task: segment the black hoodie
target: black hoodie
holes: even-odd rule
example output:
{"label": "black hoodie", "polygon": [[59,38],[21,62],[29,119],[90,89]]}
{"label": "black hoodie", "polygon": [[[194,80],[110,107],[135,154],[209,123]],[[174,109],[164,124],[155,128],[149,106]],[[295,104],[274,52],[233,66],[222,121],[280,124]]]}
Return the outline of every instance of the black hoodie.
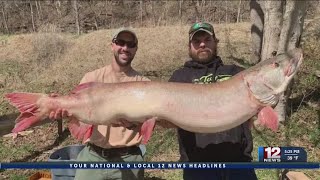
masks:
{"label": "black hoodie", "polygon": [[[253,148],[252,136],[247,122],[235,128],[223,132],[215,133],[194,133],[178,128],[178,133],[179,147],[181,156],[180,161],[207,162],[243,162],[252,161],[251,153]],[[225,80],[243,70],[242,68],[234,65],[223,65],[221,58],[217,56],[213,60],[206,64],[202,64],[196,61],[192,60],[186,62],[183,67],[175,71],[169,80],[171,82],[196,83],[212,83]]]}

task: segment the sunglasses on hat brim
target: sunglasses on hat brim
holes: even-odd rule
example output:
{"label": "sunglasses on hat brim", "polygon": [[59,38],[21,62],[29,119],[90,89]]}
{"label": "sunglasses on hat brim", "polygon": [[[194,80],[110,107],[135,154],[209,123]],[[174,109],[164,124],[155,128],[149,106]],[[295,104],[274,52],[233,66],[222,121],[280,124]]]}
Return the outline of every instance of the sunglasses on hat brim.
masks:
{"label": "sunglasses on hat brim", "polygon": [[137,43],[132,41],[127,41],[119,39],[113,39],[113,41],[112,42],[119,46],[124,47],[125,45],[129,48],[133,48],[137,47]]}

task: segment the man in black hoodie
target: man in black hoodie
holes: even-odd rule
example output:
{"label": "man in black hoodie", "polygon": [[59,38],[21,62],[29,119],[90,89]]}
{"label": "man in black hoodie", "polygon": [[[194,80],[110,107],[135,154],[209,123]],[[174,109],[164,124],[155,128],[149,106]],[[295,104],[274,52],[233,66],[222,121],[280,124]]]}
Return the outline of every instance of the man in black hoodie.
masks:
{"label": "man in black hoodie", "polygon": [[[247,122],[239,126],[229,130],[217,133],[194,133],[178,128],[178,135],[180,155],[180,161],[203,162],[249,162],[253,160],[251,154],[253,147],[252,137],[248,122]],[[214,83],[228,79],[243,69],[234,65],[224,65],[221,59],[217,54],[217,48],[218,40],[215,35],[212,25],[208,23],[194,23],[189,30],[189,55],[191,60],[186,62],[183,67],[175,71],[169,80],[171,82],[176,82],[202,84]],[[228,179],[247,179],[245,180],[257,179],[256,175],[253,169],[245,170],[247,169],[226,169],[198,170],[184,169],[183,174],[184,180],[216,179],[221,180]]]}

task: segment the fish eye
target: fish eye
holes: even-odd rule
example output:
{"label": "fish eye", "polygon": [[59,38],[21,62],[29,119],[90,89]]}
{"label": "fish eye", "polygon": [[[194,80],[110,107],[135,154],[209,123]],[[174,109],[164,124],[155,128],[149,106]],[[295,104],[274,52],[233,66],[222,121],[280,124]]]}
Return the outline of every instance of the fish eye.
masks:
{"label": "fish eye", "polygon": [[272,65],[275,67],[279,67],[280,66],[278,62],[274,62]]}

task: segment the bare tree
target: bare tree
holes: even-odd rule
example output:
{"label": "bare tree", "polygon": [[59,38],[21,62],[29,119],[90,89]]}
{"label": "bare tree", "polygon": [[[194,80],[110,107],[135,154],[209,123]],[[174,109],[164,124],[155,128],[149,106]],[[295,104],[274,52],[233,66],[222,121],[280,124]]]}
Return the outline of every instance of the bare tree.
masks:
{"label": "bare tree", "polygon": [[[306,5],[307,3],[303,1],[298,1],[288,0],[285,7],[285,12],[283,21],[283,25],[279,42],[278,53],[282,53],[292,49],[300,46],[300,40],[303,30],[304,19],[306,11]],[[284,121],[286,120],[287,112],[286,108],[287,106],[287,101],[291,93],[293,83],[291,83],[286,91],[281,95],[278,103],[276,107],[275,106],[275,111],[277,112],[279,119],[279,121]]]}
{"label": "bare tree", "polygon": [[179,0],[179,13],[180,25],[182,22],[182,10],[183,0]]}
{"label": "bare tree", "polygon": [[197,3],[193,2],[195,12],[196,16],[196,22],[200,21],[201,19],[201,15],[199,11],[199,7],[198,9],[199,5],[199,3],[197,0]]}
{"label": "bare tree", "polygon": [[61,4],[60,0],[57,0],[55,3],[56,10],[60,17],[61,17],[62,14],[60,8]]}
{"label": "bare tree", "polygon": [[143,0],[140,0],[140,26],[144,25],[143,24]]}
{"label": "bare tree", "polygon": [[156,19],[154,7],[154,1],[153,0],[149,0],[151,11],[152,18],[152,22],[153,26],[156,26]]}
{"label": "bare tree", "polygon": [[78,5],[78,1],[76,0],[74,0],[72,1],[73,5],[72,3],[74,12],[75,19],[75,23],[77,30],[77,35],[80,35],[80,25],[79,18]]}
{"label": "bare tree", "polygon": [[31,15],[32,27],[33,32],[35,32],[36,31],[34,18],[33,7],[32,2],[29,0],[30,11]]}
{"label": "bare tree", "polygon": [[201,20],[204,21],[206,21],[205,13],[204,12],[206,1],[204,0],[201,1],[200,10]]}
{"label": "bare tree", "polygon": [[238,10],[237,15],[237,23],[241,22],[240,21],[241,7],[242,2],[243,1],[239,0]]}
{"label": "bare tree", "polygon": [[3,1],[2,0],[1,4],[2,18],[4,26],[6,30],[6,33],[9,34],[10,34],[10,32],[8,26],[7,17],[6,10],[7,2]]}
{"label": "bare tree", "polygon": [[261,57],[262,44],[263,36],[264,15],[263,8],[263,1],[251,0],[250,3],[250,9],[251,29],[251,41],[252,39],[251,46],[251,52],[252,50],[250,61],[251,64],[255,64],[259,62]]}
{"label": "bare tree", "polygon": [[283,16],[282,12],[283,10],[282,1],[265,1],[265,7],[264,20],[265,18],[264,24],[263,39],[262,46],[261,59],[262,61],[271,57],[272,57],[273,52],[277,52],[278,48],[278,44],[279,42],[282,25],[282,16]]}
{"label": "bare tree", "polygon": [[94,9],[94,3],[98,3],[95,1],[90,0],[88,3],[89,3],[89,7],[94,16],[93,19],[94,17],[94,23],[96,31],[97,30],[99,29],[98,24],[98,20],[96,12]]}
{"label": "bare tree", "polygon": [[225,1],[225,23],[228,23],[228,3],[229,5],[228,1]]}
{"label": "bare tree", "polygon": [[167,15],[168,17],[168,0],[165,0],[165,7],[164,16],[165,22],[165,26],[167,26],[167,22],[168,18]]}
{"label": "bare tree", "polygon": [[279,44],[278,53],[282,53],[286,51],[294,48],[299,46],[300,44],[300,40],[303,30],[304,19],[306,12],[306,5],[308,4],[303,1],[298,1],[288,0],[285,7],[285,11],[283,21],[283,25],[280,38]]}
{"label": "bare tree", "polygon": [[42,19],[41,12],[41,5],[39,1],[35,1],[36,8],[38,17],[39,21],[40,20]]}
{"label": "bare tree", "polygon": [[[261,48],[262,49],[253,49],[253,56],[252,61],[256,61],[258,58],[260,50],[261,52],[260,60],[264,60],[269,58],[278,53],[284,52],[299,46],[300,44],[300,38],[302,34],[304,19],[306,12],[306,1],[301,1],[287,0],[285,7],[282,1],[265,1],[264,17],[263,30],[263,42]],[[278,115],[279,121],[285,121],[287,113],[286,110],[286,103],[291,91],[291,83],[285,93],[280,96],[279,101],[275,109]],[[252,47],[254,48],[255,44],[254,43],[258,44],[260,39],[253,39],[261,36],[260,35],[256,36],[252,36],[253,40]],[[251,28],[252,32],[255,31],[261,33],[260,29],[255,28]],[[251,5],[256,5],[256,1],[251,1]],[[255,6],[251,6],[251,13],[254,13],[253,8]],[[253,21],[254,24],[258,21]]]}
{"label": "bare tree", "polygon": [[111,28],[113,28],[114,24],[114,20],[113,9],[113,0],[106,0],[106,5],[107,3],[106,7],[108,7],[106,8],[110,7],[110,11],[109,12],[107,8],[107,12],[106,14],[108,18],[108,15],[111,16],[111,20],[109,26]]}

